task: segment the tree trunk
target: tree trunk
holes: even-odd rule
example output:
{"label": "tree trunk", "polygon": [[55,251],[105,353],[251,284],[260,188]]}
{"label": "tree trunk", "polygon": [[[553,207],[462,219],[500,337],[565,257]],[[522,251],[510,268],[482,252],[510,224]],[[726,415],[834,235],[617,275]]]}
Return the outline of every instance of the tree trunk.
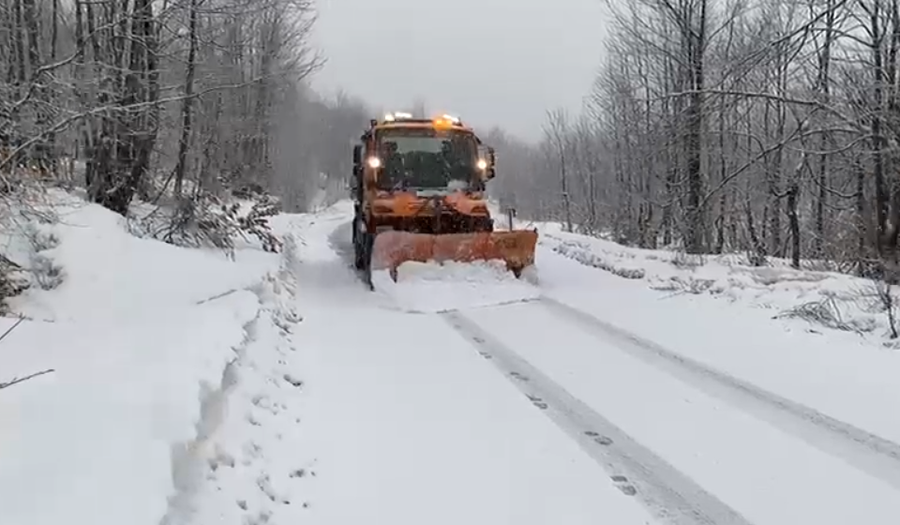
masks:
{"label": "tree trunk", "polygon": [[190,7],[189,36],[190,40],[184,91],[185,97],[182,103],[182,126],[174,177],[174,192],[176,199],[181,198],[185,172],[187,155],[192,127],[192,113],[196,54],[197,46],[197,0],[191,0]]}
{"label": "tree trunk", "polygon": [[686,139],[685,144],[685,154],[687,162],[686,172],[688,187],[686,252],[695,254],[704,253],[705,212],[701,209],[703,186],[703,178],[701,161],[702,151],[702,137],[704,117],[704,99],[702,92],[704,85],[704,60],[703,56],[705,47],[706,12],[707,4],[706,0],[699,0],[699,24],[687,24],[687,53],[692,91],[688,98]]}

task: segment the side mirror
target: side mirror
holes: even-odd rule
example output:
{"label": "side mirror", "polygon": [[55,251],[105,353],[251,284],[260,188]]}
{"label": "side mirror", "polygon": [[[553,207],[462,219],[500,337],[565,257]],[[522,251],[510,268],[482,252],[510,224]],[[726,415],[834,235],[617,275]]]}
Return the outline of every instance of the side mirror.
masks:
{"label": "side mirror", "polygon": [[488,157],[488,163],[487,178],[488,180],[492,179],[496,176],[496,172],[495,168],[496,164],[496,157],[494,147],[487,147]]}
{"label": "side mirror", "polygon": [[360,165],[362,160],[362,145],[355,145],[353,149],[353,162],[354,166]]}

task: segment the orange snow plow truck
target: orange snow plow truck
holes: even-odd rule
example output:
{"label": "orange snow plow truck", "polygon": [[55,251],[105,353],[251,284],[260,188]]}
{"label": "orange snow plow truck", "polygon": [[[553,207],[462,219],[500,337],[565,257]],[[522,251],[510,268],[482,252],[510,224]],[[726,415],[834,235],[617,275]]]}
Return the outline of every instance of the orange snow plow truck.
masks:
{"label": "orange snow plow truck", "polygon": [[356,269],[363,271],[370,288],[372,271],[388,269],[393,280],[397,281],[397,268],[405,261],[427,262],[501,260],[519,278],[524,268],[534,264],[537,232],[528,230],[495,230],[485,197],[486,182],[495,177],[495,157],[493,148],[483,145],[472,129],[453,116],[445,115],[431,119],[417,119],[406,113],[392,113],[380,121],[373,119],[353,151],[354,174],[352,187],[355,210],[353,239]]}

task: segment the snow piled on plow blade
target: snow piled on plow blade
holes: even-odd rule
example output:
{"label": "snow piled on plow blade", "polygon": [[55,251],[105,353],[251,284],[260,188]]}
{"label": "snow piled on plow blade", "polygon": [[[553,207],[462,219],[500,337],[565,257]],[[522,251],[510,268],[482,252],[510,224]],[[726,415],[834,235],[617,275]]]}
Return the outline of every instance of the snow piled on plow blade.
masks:
{"label": "snow piled on plow blade", "polygon": [[514,274],[506,268],[505,262],[500,260],[464,262],[447,261],[441,264],[434,262],[425,263],[412,261],[403,262],[398,268],[397,282],[393,281],[388,270],[373,271],[372,282],[376,292],[385,296],[399,309],[410,312],[429,313],[528,301],[539,298],[540,291],[536,284],[536,272],[533,266],[525,269],[521,278],[516,278]]}
{"label": "snow piled on plow blade", "polygon": [[372,264],[374,270],[397,268],[406,261],[414,261],[422,263],[433,261],[440,262],[470,262],[496,260],[504,260],[508,269],[517,271],[533,265],[537,241],[537,231],[517,230],[512,231],[462,233],[434,235],[401,231],[388,231],[378,234],[375,238],[373,247]]}

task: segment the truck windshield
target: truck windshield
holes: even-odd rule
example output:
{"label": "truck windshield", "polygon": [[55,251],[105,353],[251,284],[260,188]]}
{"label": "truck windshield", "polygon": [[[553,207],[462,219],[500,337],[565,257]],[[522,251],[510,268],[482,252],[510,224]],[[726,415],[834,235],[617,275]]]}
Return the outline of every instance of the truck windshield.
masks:
{"label": "truck windshield", "polygon": [[475,179],[477,172],[476,164],[478,151],[476,139],[471,133],[457,130],[444,130],[429,128],[394,128],[381,130],[377,135],[379,152],[384,168],[378,184],[382,189],[468,189]]}

